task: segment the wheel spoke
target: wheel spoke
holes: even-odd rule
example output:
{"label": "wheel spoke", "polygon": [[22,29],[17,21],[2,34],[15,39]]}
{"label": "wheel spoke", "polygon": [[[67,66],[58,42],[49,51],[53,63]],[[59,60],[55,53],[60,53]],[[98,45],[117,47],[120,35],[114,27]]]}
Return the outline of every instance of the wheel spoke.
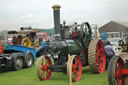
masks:
{"label": "wheel spoke", "polygon": [[121,67],[123,67],[123,63],[119,60],[117,60],[117,62],[115,66],[115,78],[118,85],[125,85],[125,79],[127,78],[123,77],[122,73],[121,75]]}
{"label": "wheel spoke", "polygon": [[44,76],[44,72],[45,72],[44,70],[43,73],[40,74],[43,76]]}

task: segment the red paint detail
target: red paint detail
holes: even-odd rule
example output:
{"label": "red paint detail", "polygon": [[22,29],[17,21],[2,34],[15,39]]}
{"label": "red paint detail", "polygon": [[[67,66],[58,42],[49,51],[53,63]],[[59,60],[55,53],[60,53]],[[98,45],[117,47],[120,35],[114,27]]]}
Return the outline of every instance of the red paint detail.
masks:
{"label": "red paint detail", "polygon": [[81,52],[82,55],[84,51],[84,47]]}
{"label": "red paint detail", "polygon": [[121,74],[126,75],[128,75],[128,68],[124,68],[126,69],[121,69]]}
{"label": "red paint detail", "polygon": [[82,72],[82,64],[79,56],[75,56],[75,57],[72,63],[72,72],[73,80],[76,81],[80,80]]}
{"label": "red paint detail", "polygon": [[[40,70],[43,80],[47,80],[51,77],[51,73],[53,73],[47,68],[52,64],[50,58],[46,56],[45,56],[44,60],[43,58],[42,61]],[[45,60],[45,64],[44,62]]]}
{"label": "red paint detail", "polygon": [[77,36],[78,34],[79,33],[73,32],[73,36]]}
{"label": "red paint detail", "polygon": [[115,66],[115,71],[114,78],[115,76],[115,81],[117,84],[118,85],[125,85],[126,77],[122,74],[123,70],[124,72],[127,71],[122,69],[122,68],[124,65],[123,60],[119,58],[116,63]]}
{"label": "red paint detail", "polygon": [[102,41],[100,40],[99,40],[96,46],[96,60],[97,66],[99,73],[103,73],[105,69],[106,59],[104,49],[104,45]]}

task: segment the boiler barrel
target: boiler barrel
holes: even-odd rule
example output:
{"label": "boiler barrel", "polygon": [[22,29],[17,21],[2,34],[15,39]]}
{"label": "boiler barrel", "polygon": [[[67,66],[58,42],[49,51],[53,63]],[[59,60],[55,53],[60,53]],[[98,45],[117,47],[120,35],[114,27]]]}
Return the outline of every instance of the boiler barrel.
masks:
{"label": "boiler barrel", "polygon": [[80,53],[82,49],[80,48],[82,48],[81,45],[77,45],[77,44],[78,43],[73,40],[66,40],[66,42],[68,45],[68,53],[73,54],[79,54]]}

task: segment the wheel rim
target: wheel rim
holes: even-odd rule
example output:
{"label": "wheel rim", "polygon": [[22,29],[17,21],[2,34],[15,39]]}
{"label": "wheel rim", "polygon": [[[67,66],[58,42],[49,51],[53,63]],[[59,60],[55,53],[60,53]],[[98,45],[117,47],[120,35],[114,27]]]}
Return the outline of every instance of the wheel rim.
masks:
{"label": "wheel rim", "polygon": [[46,56],[42,59],[42,61],[40,65],[40,73],[43,80],[46,80],[50,78],[52,72],[47,68],[52,64],[50,58]]}
{"label": "wheel rim", "polygon": [[99,73],[103,73],[105,68],[106,58],[105,58],[104,45],[101,41],[102,40],[99,40],[96,46],[96,60],[97,66]]}
{"label": "wheel rim", "polygon": [[82,64],[79,56],[75,56],[72,62],[72,75],[73,81],[77,81],[81,79],[80,78],[82,73]]}
{"label": "wheel rim", "polygon": [[23,62],[22,58],[17,58],[16,63],[16,67],[21,68],[22,68],[23,64]]}
{"label": "wheel rim", "polygon": [[125,85],[125,81],[126,79],[121,73],[121,69],[124,65],[123,60],[122,62],[121,58],[119,58],[116,63],[115,66],[114,79],[115,85]]}
{"label": "wheel rim", "polygon": [[31,66],[33,62],[31,54],[29,54],[28,59],[28,65]]}

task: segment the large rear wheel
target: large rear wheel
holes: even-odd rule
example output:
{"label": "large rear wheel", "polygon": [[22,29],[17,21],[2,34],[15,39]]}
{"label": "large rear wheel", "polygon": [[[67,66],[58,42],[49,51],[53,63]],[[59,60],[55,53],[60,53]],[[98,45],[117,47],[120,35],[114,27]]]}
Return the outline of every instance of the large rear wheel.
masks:
{"label": "large rear wheel", "polygon": [[88,50],[88,60],[90,68],[93,73],[103,73],[105,69],[106,59],[104,49],[104,45],[102,41],[100,40],[92,40],[90,43]]}
{"label": "large rear wheel", "polygon": [[109,85],[126,85],[125,81],[126,83],[126,77],[125,76],[121,74],[121,69],[124,65],[124,63],[122,59],[122,58],[119,57],[119,56],[115,56],[110,60],[108,68],[108,77]]}
{"label": "large rear wheel", "polygon": [[37,74],[39,79],[42,80],[48,80],[51,76],[52,73],[50,69],[47,68],[51,65],[52,65],[52,63],[49,57],[47,56],[41,56],[38,60],[36,67]]}

